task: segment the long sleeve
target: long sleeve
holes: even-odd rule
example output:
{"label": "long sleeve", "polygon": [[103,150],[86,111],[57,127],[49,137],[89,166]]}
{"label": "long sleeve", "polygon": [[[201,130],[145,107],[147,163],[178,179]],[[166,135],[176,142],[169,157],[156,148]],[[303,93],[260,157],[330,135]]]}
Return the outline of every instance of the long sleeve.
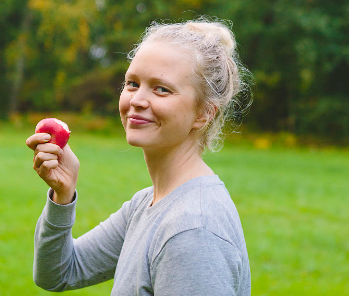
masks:
{"label": "long sleeve", "polygon": [[242,260],[239,251],[231,244],[212,233],[202,228],[195,228],[178,234],[167,241],[163,248],[155,260],[152,266],[152,280],[154,288],[154,295],[164,296],[187,295],[198,296],[209,295],[222,296],[228,295],[233,296],[250,295],[241,291],[241,286]]}
{"label": "long sleeve", "polygon": [[77,198],[76,192],[76,198],[70,205],[60,205],[56,204],[48,197],[44,210],[38,221],[35,233],[34,268],[34,280],[37,285],[47,290],[54,291],[60,291],[80,288],[102,282],[113,278],[115,270],[124,240],[127,221],[127,212],[128,202],[126,202],[120,210],[113,214],[105,221],[101,223],[93,229],[77,239],[73,239],[71,231],[75,218],[75,209]]}

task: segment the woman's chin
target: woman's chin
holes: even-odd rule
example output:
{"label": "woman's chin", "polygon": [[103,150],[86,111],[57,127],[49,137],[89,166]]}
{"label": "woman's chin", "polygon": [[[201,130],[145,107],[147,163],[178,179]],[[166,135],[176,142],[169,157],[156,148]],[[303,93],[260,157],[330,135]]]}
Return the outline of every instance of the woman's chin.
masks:
{"label": "woman's chin", "polygon": [[147,144],[145,140],[143,139],[138,138],[140,137],[133,138],[135,137],[126,137],[126,139],[129,145],[136,147],[140,147],[141,148],[145,146],[147,146]]}
{"label": "woman's chin", "polygon": [[138,142],[140,141],[127,140],[128,144],[135,147],[142,147],[140,143]]}

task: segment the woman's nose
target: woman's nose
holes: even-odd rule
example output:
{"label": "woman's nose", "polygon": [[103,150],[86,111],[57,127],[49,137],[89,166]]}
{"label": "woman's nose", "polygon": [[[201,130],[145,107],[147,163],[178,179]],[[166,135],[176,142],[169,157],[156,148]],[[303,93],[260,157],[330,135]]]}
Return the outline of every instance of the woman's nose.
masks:
{"label": "woman's nose", "polygon": [[148,100],[146,91],[145,91],[140,88],[133,96],[130,101],[130,105],[134,107],[135,108],[143,108],[145,109],[149,107],[149,100]]}

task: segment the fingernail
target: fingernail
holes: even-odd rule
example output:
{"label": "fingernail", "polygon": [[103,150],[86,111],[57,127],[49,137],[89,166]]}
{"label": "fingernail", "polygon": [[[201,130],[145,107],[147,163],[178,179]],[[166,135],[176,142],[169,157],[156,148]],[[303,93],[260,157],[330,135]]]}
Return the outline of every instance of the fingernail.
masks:
{"label": "fingernail", "polygon": [[51,137],[49,134],[47,135],[45,135],[44,138],[45,141],[49,141]]}

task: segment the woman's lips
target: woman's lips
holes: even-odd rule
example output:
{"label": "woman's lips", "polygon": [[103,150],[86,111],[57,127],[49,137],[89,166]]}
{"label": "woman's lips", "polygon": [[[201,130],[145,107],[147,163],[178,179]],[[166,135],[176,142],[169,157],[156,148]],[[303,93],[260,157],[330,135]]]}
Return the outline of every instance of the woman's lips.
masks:
{"label": "woman's lips", "polygon": [[137,125],[141,125],[146,124],[154,122],[153,121],[144,117],[137,115],[130,115],[129,117],[128,115],[129,122],[132,124]]}

